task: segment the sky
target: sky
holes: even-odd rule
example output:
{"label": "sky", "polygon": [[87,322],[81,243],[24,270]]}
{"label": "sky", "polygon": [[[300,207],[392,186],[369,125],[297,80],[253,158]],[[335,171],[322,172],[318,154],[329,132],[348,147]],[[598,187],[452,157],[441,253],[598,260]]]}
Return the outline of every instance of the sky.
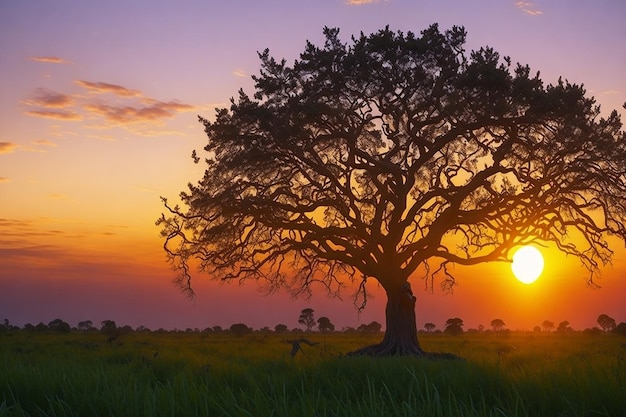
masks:
{"label": "sky", "polygon": [[[365,310],[359,314],[352,303],[350,288],[337,300],[316,289],[311,299],[293,299],[285,292],[268,295],[254,285],[221,285],[200,274],[195,277],[196,298],[189,300],[171,283],[176,274],[166,263],[158,228],[153,224],[164,210],[159,196],[174,198],[191,182],[196,182],[204,171],[190,159],[192,150],[201,150],[207,140],[196,116],[213,117],[215,107],[224,107],[240,88],[253,93],[252,76],[260,70],[257,52],[269,48],[273,57],[295,60],[307,42],[322,43],[324,26],[340,28],[343,40],[361,32],[370,33],[385,27],[418,33],[436,21],[443,30],[459,24],[468,30],[467,51],[487,45],[516,62],[530,65],[546,83],[556,83],[559,77],[585,85],[588,95],[595,97],[605,115],[615,108],[625,117],[626,69],[626,3],[622,0],[539,0],[532,2],[508,0],[350,0],[166,1],[162,0],[100,1],[0,1],[0,317],[20,326],[61,318],[74,326],[81,320],[114,320],[120,325],[173,329],[198,328],[242,322],[257,329],[282,323],[296,328],[300,310],[311,306],[317,317],[327,315],[338,328],[384,320],[385,295],[374,285],[369,286],[373,296]],[[598,290],[585,285],[586,273],[577,260],[563,256],[552,248],[543,249],[546,267],[536,284],[526,285],[516,281],[507,263],[455,268],[458,284],[452,294],[426,289],[419,277],[413,279],[418,327],[430,321],[442,329],[447,318],[460,317],[470,329],[500,317],[510,329],[531,329],[545,320],[568,321],[576,330],[594,326],[599,314],[607,314],[619,321],[626,321],[626,252],[623,241],[611,241],[615,254],[613,264],[603,268]]]}

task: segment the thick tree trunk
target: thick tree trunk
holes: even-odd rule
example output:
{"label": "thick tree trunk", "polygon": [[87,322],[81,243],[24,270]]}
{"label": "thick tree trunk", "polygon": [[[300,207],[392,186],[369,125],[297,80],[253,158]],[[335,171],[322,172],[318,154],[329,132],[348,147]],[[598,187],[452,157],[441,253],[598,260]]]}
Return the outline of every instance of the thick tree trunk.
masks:
{"label": "thick tree trunk", "polygon": [[428,353],[422,350],[418,341],[415,308],[416,299],[411,290],[410,284],[407,282],[401,287],[393,290],[387,289],[386,322],[386,329],[384,337],[380,344],[364,347],[347,355],[352,356],[365,355],[372,356],[398,356],[413,355],[445,359],[459,359],[455,355],[443,353]]}

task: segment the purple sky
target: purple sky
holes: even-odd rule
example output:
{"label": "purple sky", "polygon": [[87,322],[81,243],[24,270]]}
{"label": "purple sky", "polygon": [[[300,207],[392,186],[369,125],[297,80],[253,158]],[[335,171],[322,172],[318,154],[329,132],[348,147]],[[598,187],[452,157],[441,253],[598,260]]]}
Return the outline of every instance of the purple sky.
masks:
{"label": "purple sky", "polygon": [[[361,31],[368,33],[388,25],[393,29],[418,32],[437,21],[442,29],[461,24],[468,30],[468,50],[488,45],[541,73],[544,81],[554,83],[560,76],[584,85],[606,112],[626,102],[626,24],[626,2],[620,0],[595,2],[567,0],[525,2],[448,0],[326,1],[113,1],[0,1],[0,317],[19,325],[62,318],[74,325],[79,321],[113,319],[125,325],[174,328],[223,326],[242,321],[257,328],[282,323],[295,328],[300,309],[311,306],[341,327],[383,319],[384,296],[380,293],[359,317],[347,291],[342,302],[317,293],[309,300],[292,300],[286,293],[265,297],[255,286],[221,286],[197,279],[197,298],[190,303],[170,282],[175,275],[164,261],[155,221],[162,211],[159,195],[174,197],[203,172],[190,161],[191,150],[202,148],[205,138],[196,115],[212,117],[214,107],[226,105],[240,87],[252,92],[250,76],[259,70],[257,52],[269,47],[274,56],[295,60],[307,41],[320,42],[323,26],[340,27],[344,40]],[[448,317],[460,316],[472,328],[499,316],[512,328],[530,328],[544,320],[570,320],[576,329],[594,325],[598,314],[606,313],[626,322],[626,310],[618,295],[626,292],[623,243],[616,242],[615,265],[606,268],[600,290],[585,288],[583,272],[575,261],[546,253],[546,271],[532,289],[517,283],[505,265],[460,269],[460,284],[453,295],[421,292],[422,283],[416,279],[419,325],[429,320],[441,327]]]}

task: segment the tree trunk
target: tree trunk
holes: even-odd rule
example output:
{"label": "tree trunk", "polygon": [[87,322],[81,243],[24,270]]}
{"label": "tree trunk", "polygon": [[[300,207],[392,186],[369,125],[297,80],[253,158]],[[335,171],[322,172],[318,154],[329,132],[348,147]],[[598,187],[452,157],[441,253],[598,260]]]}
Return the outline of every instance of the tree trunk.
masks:
{"label": "tree trunk", "polygon": [[414,355],[432,358],[449,359],[459,359],[456,355],[444,353],[428,353],[422,350],[418,341],[415,308],[416,299],[411,290],[410,284],[407,282],[399,288],[393,290],[387,289],[386,292],[388,298],[386,308],[386,329],[384,337],[380,344],[365,347],[347,354],[350,356],[369,355],[367,356],[397,356]]}

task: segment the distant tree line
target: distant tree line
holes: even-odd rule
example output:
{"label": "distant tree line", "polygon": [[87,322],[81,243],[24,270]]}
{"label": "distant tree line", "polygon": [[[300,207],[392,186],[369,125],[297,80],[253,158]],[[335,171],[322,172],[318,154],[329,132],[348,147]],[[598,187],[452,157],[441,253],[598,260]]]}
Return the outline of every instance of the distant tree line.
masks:
{"label": "distant tree line", "polygon": [[[54,319],[46,324],[42,322],[35,325],[28,323],[21,327],[11,324],[9,320],[5,318],[0,324],[0,332],[18,331],[63,333],[78,332],[99,332],[107,336],[108,340],[113,340],[123,334],[134,333],[228,333],[241,336],[255,332],[264,333],[299,333],[316,331],[323,333],[338,332],[360,334],[377,334],[382,332],[382,325],[376,321],[354,327],[349,326],[338,330],[328,317],[323,316],[315,321],[314,310],[310,308],[302,309],[298,321],[304,328],[290,328],[284,324],[276,324],[272,330],[268,325],[257,330],[242,323],[234,323],[229,327],[213,326],[202,329],[198,328],[192,328],[168,330],[161,328],[154,330],[142,325],[134,328],[128,325],[118,326],[114,320],[103,320],[98,327],[91,320],[79,321],[76,327],[72,327],[62,319]],[[442,329],[438,329],[436,324],[427,321],[423,326],[423,332],[430,333],[442,333],[457,336],[463,333],[490,332],[501,334],[510,332],[503,320],[499,318],[491,320],[490,325],[491,329],[487,330],[481,325],[476,328],[464,329],[464,322],[459,316],[447,319]],[[617,323],[615,319],[605,314],[600,314],[597,319],[599,327],[585,328],[583,333],[596,334],[611,333],[626,336],[626,322]],[[544,320],[541,324],[534,327],[532,332],[557,333],[570,333],[575,331],[567,320],[562,321],[557,324],[549,320]]]}
{"label": "distant tree line", "polygon": [[[626,336],[626,322],[617,323],[615,319],[605,314],[601,314],[597,319],[598,327],[587,328],[581,331],[585,333],[597,334],[604,333],[613,333]],[[443,333],[453,335],[459,335],[465,333],[463,319],[456,317],[447,320],[444,325],[443,330],[437,329],[437,324],[430,322],[426,322],[423,327],[423,332],[430,333]],[[544,320],[541,324],[533,328],[533,332],[543,332],[548,333],[552,332],[561,333],[570,333],[575,331],[570,325],[570,322],[566,320],[559,322],[558,325],[549,320]],[[471,333],[487,331],[498,334],[511,332],[506,328],[506,324],[501,318],[497,318],[490,321],[491,330],[485,330],[485,326],[481,325],[474,329],[469,329],[465,332]]]}

